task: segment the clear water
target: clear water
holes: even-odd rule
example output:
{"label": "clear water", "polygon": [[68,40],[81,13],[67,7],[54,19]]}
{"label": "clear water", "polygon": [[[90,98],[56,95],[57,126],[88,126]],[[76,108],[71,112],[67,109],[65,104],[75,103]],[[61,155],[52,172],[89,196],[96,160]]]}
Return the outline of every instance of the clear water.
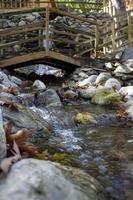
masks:
{"label": "clear water", "polygon": [[[109,116],[116,112],[112,109],[89,105],[81,105],[79,106],[67,106],[61,109],[57,108],[52,109],[48,109],[32,107],[32,111],[33,110],[39,113],[42,117],[46,119],[51,123],[54,128],[54,130],[46,144],[43,140],[41,146],[45,149],[48,145],[63,152],[71,153],[70,154],[73,160],[73,165],[85,170],[101,182],[107,192],[109,200],[132,200],[133,186],[133,127],[131,124],[123,123],[122,124],[114,120],[111,120]],[[101,115],[98,125],[84,125],[76,126],[73,119],[76,113],[82,112],[87,111],[89,112],[97,115],[97,116]]]}

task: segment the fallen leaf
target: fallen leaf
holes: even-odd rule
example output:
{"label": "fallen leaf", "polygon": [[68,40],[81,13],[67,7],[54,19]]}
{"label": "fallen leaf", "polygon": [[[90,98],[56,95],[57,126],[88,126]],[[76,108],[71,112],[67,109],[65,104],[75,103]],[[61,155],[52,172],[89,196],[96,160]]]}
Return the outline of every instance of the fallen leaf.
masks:
{"label": "fallen leaf", "polygon": [[12,165],[20,160],[21,160],[21,156],[20,155],[16,155],[8,158],[3,159],[0,164],[0,169],[4,172],[2,173],[7,174],[9,171]]}

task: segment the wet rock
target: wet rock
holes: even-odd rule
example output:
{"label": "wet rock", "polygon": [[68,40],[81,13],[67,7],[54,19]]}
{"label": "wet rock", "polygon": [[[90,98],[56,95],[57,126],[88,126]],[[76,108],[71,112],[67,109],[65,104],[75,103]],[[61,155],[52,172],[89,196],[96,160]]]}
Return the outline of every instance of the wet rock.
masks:
{"label": "wet rock", "polygon": [[97,123],[96,119],[95,118],[92,114],[87,112],[82,112],[84,113],[78,113],[74,118],[75,123],[78,124],[84,124],[93,123]]}
{"label": "wet rock", "polygon": [[32,87],[37,90],[39,91],[43,91],[46,90],[46,86],[42,81],[38,80],[36,80],[33,84],[33,86]]}
{"label": "wet rock", "polygon": [[97,88],[97,89],[94,96],[92,98],[91,102],[97,104],[102,105],[106,105],[113,104],[117,103],[121,101],[121,96],[117,93],[112,90],[111,90],[107,88],[102,87],[104,88],[99,87],[101,88]]}
{"label": "wet rock", "polygon": [[110,73],[105,72],[101,72],[98,76],[95,82],[97,84],[101,84],[101,85],[105,84],[106,81],[110,78],[111,78],[111,77]]}
{"label": "wet rock", "polygon": [[10,80],[12,80],[10,81],[16,84],[19,86],[22,84],[22,80],[14,76],[11,76]]}
{"label": "wet rock", "polygon": [[7,102],[15,102],[16,101],[16,97],[12,94],[5,92],[1,92],[0,95],[0,101]]}
{"label": "wet rock", "polygon": [[113,89],[114,88],[118,90],[120,90],[121,86],[120,82],[116,79],[115,78],[111,78],[107,80],[104,86],[107,88]]}
{"label": "wet rock", "polygon": [[39,103],[44,105],[48,108],[49,107],[53,107],[58,106],[56,107],[60,106],[58,107],[62,106],[61,100],[60,99],[57,93],[54,89],[49,89],[39,95],[38,97],[38,101]]}
{"label": "wet rock", "polygon": [[38,114],[30,109],[26,107],[16,103],[14,108],[9,108],[5,106],[3,106],[3,117],[4,121],[12,120],[15,124],[16,132],[17,130],[26,129],[35,129],[35,132],[31,138],[31,141],[35,143],[36,143],[39,141],[44,139],[44,140],[48,138],[50,133],[51,133],[52,129],[51,125],[44,119]]}
{"label": "wet rock", "polygon": [[1,71],[0,74],[0,81],[5,87],[9,87],[12,86],[17,87],[17,85],[9,80],[9,78],[5,73]]}
{"label": "wet rock", "polygon": [[92,177],[81,170],[69,167],[63,166],[59,164],[51,162],[32,159],[25,159],[13,165],[9,174],[3,183],[1,183],[1,187],[0,192],[1,200],[7,200],[11,199],[18,200],[31,200],[35,199],[40,200],[44,199],[45,200],[60,200],[58,199],[67,200],[87,200],[91,199],[96,200],[105,200],[105,195],[104,190],[100,183]]}
{"label": "wet rock", "polygon": [[92,86],[88,87],[90,88],[85,89],[81,89],[79,92],[80,97],[82,97],[84,99],[91,99],[94,95],[96,91],[96,88]]}
{"label": "wet rock", "polygon": [[72,90],[66,90],[68,91],[64,92],[64,98],[69,99],[77,99],[78,98],[78,94]]}
{"label": "wet rock", "polygon": [[6,141],[5,132],[3,126],[3,122],[2,109],[0,105],[0,161],[4,158],[6,157],[6,149],[7,151],[6,146]]}
{"label": "wet rock", "polygon": [[35,102],[35,95],[33,93],[30,93],[26,94],[19,94],[16,99],[17,99],[17,102],[26,106],[33,106]]}

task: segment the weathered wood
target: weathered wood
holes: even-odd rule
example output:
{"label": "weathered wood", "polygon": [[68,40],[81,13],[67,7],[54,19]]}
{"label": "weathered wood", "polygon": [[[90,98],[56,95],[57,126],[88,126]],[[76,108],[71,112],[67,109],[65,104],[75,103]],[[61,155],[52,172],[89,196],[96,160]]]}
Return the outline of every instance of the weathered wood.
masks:
{"label": "weathered wood", "polygon": [[50,16],[49,12],[49,8],[47,6],[46,11],[46,18],[45,22],[46,36],[46,55],[49,55],[49,16]]}

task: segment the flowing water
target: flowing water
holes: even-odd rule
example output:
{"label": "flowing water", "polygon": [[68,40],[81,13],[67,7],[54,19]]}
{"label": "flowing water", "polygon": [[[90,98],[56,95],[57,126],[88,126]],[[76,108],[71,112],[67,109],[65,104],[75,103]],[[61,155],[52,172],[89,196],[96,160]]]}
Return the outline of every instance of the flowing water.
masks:
{"label": "flowing water", "polygon": [[[78,167],[85,170],[101,182],[107,192],[108,196],[107,198],[111,200],[132,200],[133,182],[133,130],[131,124],[119,123],[111,117],[114,113],[113,109],[98,107],[100,106],[84,105],[79,106],[66,106],[63,108],[50,108],[48,109],[33,107],[31,109],[39,113],[42,117],[46,119],[52,124],[53,128],[53,132],[47,142],[43,141],[39,145],[45,149],[48,145],[49,147],[57,149],[62,152],[69,153],[72,159],[72,165]],[[98,125],[80,125],[76,126],[74,122],[73,118],[77,113],[87,111],[97,115],[99,120]]]}

